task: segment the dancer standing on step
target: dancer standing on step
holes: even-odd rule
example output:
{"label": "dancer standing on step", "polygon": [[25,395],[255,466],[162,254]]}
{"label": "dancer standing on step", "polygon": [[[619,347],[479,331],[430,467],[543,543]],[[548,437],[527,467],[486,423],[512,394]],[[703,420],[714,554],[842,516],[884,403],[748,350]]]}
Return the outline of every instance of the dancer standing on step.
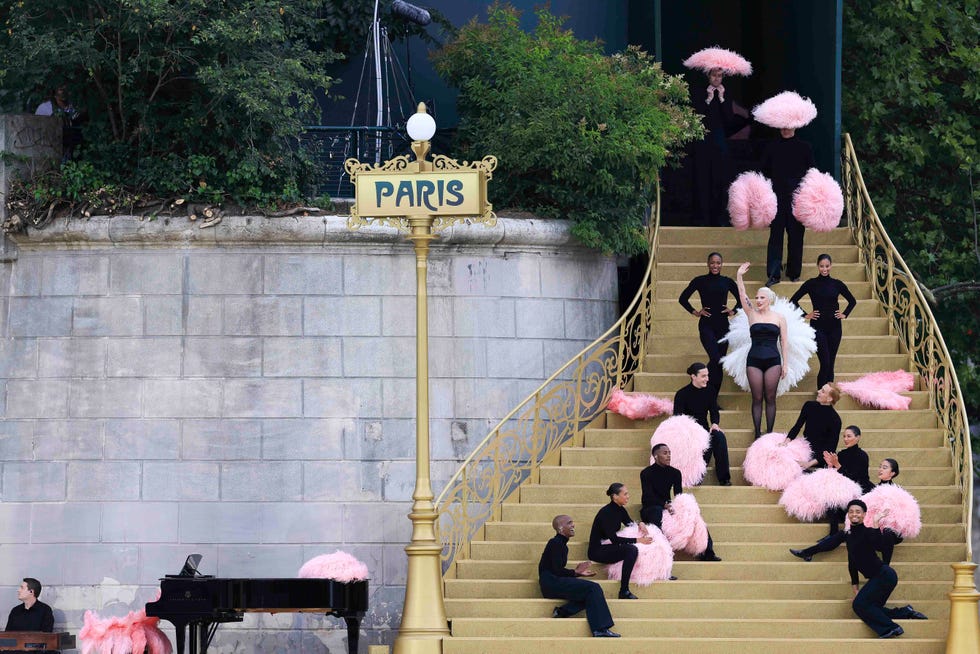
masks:
{"label": "dancer standing on step", "polygon": [[690,383],[676,392],[673,402],[673,415],[686,415],[691,417],[710,434],[710,446],[704,453],[705,464],[709,464],[714,454],[716,475],[721,486],[731,486],[731,480],[727,439],[720,427],[720,409],[717,402],[717,389],[710,384],[709,368],[702,362],[694,362],[686,370],[691,379]]}
{"label": "dancer standing on step", "polygon": [[[708,357],[708,371],[710,378],[710,384],[719,391],[724,377],[720,360],[727,352],[728,342],[718,342],[726,336],[729,330],[729,317],[734,315],[734,310],[726,306],[729,293],[735,298],[735,309],[741,308],[742,304],[736,284],[731,278],[721,275],[723,260],[721,253],[713,252],[708,255],[707,261],[708,273],[694,278],[681,294],[678,300],[680,305],[689,313],[698,318],[698,329],[701,343]],[[689,300],[695,291],[699,293],[701,308],[695,311]]]}
{"label": "dancer standing on step", "polygon": [[805,437],[811,446],[813,458],[801,467],[806,471],[827,467],[824,454],[836,452],[840,435],[842,422],[834,406],[840,397],[840,389],[834,384],[826,383],[817,391],[816,400],[805,401],[796,422],[787,434],[786,442],[795,439],[802,428]]}
{"label": "dancer standing on step", "polygon": [[746,372],[752,397],[752,416],[754,428],[754,435],[757,439],[761,434],[761,420],[764,402],[768,433],[773,431],[776,413],[776,397],[779,380],[787,374],[782,362],[788,360],[787,352],[788,342],[786,318],[770,308],[776,297],[771,289],[764,287],[758,289],[754,303],[750,300],[745,289],[743,277],[751,265],[746,261],[738,268],[736,283],[748,322],[752,345],[746,360]]}
{"label": "dancer standing on step", "polygon": [[[629,501],[629,491],[623,483],[612,483],[606,492],[611,501],[600,509],[594,518],[588,546],[588,556],[590,560],[607,564],[623,562],[619,599],[638,599],[629,589],[629,581],[639,553],[635,543],[649,544],[653,542],[645,526],[642,522],[637,525],[641,537],[636,539],[620,537],[616,534],[622,527],[634,523],[625,508]],[[607,545],[602,543],[604,539],[610,541]]]}
{"label": "dancer standing on step", "polygon": [[569,600],[565,604],[554,608],[552,618],[568,618],[585,609],[588,622],[594,637],[619,637],[619,634],[610,630],[614,624],[600,584],[580,578],[595,576],[588,561],[579,563],[574,569],[567,569],[568,551],[568,542],[575,532],[575,524],[569,515],[558,515],[553,519],[552,526],[557,534],[547,543],[541,557],[538,568],[540,589],[544,598]]}
{"label": "dancer standing on step", "polygon": [[[856,300],[844,282],[831,277],[832,259],[829,254],[819,254],[817,261],[818,275],[804,282],[789,300],[799,308],[799,302],[805,295],[809,296],[812,308],[804,317],[810,321],[810,325],[814,328],[817,346],[817,354],[820,366],[817,377],[817,388],[835,380],[834,366],[842,335],[842,327],[841,322],[847,318],[856,306]],[[838,299],[842,295],[848,303],[845,309],[841,312]]]}

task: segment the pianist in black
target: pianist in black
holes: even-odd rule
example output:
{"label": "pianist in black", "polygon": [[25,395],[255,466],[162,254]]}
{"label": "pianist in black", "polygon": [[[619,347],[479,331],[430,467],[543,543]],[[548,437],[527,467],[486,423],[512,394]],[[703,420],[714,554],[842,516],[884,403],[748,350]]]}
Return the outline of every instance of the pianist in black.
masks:
{"label": "pianist in black", "polygon": [[24,578],[18,590],[17,597],[23,603],[14,607],[10,612],[6,626],[5,631],[24,631],[53,632],[54,623],[53,612],[49,605],[38,600],[42,587],[39,581],[33,578]]}

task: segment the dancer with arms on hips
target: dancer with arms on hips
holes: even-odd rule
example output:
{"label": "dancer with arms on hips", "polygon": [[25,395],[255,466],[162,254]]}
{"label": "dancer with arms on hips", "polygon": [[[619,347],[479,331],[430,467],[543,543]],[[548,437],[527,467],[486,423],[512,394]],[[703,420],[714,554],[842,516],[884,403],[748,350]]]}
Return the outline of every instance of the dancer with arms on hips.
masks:
{"label": "dancer with arms on hips", "polygon": [[[623,483],[612,483],[606,492],[611,501],[601,508],[594,518],[588,546],[588,556],[590,560],[608,564],[623,561],[619,599],[638,599],[629,589],[630,577],[638,555],[638,550],[634,543],[649,544],[653,542],[647,531],[646,525],[641,522],[637,524],[640,535],[637,539],[620,537],[616,534],[622,526],[634,523],[625,508],[629,501],[629,491]],[[609,540],[609,544],[603,544],[602,540]]]}

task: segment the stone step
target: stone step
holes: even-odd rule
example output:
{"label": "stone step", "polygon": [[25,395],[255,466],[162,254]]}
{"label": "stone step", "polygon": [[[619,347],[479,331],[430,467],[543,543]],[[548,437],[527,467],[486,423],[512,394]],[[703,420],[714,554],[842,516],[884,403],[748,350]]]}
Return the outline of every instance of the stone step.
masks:
{"label": "stone step", "polygon": [[[852,336],[848,335],[843,338],[838,351],[838,358],[849,355],[862,354],[902,354],[902,347],[899,337],[894,335]],[[650,340],[648,354],[654,355],[675,354],[684,354],[704,360],[706,356],[705,351],[698,337],[696,319],[691,318],[690,327],[693,331],[685,336],[664,336]],[[810,361],[811,368],[818,366],[818,359],[814,353]]]}
{"label": "stone step", "polygon": [[[886,429],[899,424],[905,429],[935,429],[939,421],[935,413],[927,410],[892,411],[886,410],[862,409],[839,411],[843,425],[856,424],[862,429]],[[648,428],[651,434],[656,427],[665,417],[659,417],[642,420],[632,420],[623,416],[607,411],[605,415],[606,424],[611,428]],[[792,427],[798,417],[799,405],[795,407],[784,403],[783,407],[777,412],[775,430],[784,433]],[[743,423],[746,415],[741,411],[729,411],[723,405],[721,413],[721,424],[729,428],[751,428],[751,418]]]}
{"label": "stone step", "polygon": [[[740,412],[747,415],[751,408],[752,400],[750,392],[738,390],[739,391],[723,391],[718,398],[718,404],[726,410]],[[804,402],[815,398],[815,391],[807,389],[802,391],[798,385],[794,390],[785,393],[777,398],[777,406],[781,410],[795,410],[797,415]],[[924,391],[903,392],[903,396],[911,398],[910,410],[928,410],[930,401],[928,393]],[[666,397],[672,397],[673,392],[654,388],[652,383],[648,384],[647,378],[639,376],[634,380],[634,391],[654,394]],[[835,407],[838,412],[861,411],[866,407],[848,395],[842,395]],[[902,413],[895,411],[896,417]]]}
{"label": "stone step", "polygon": [[[905,450],[925,450],[945,447],[945,433],[939,429],[906,430],[900,429],[862,429],[861,447],[867,451],[890,457],[886,452],[893,452]],[[587,428],[584,433],[584,447],[589,448],[643,448],[648,447],[653,430],[648,428],[628,429],[605,429]],[[733,426],[729,428],[721,424],[731,447],[747,447],[754,441],[751,428]],[[873,462],[877,455],[869,454]],[[947,459],[951,455],[947,452]]]}
{"label": "stone step", "polygon": [[[833,370],[841,372],[855,372],[864,374],[886,370],[907,370],[909,365],[909,354],[838,354]],[[674,370],[681,374],[691,365],[692,355],[671,353],[669,354],[648,354],[644,360],[644,370],[660,370],[667,372]],[[817,363],[815,354],[809,371],[816,375]],[[648,352],[654,351],[651,347]]]}
{"label": "stone step", "polygon": [[[706,260],[706,252],[711,250],[704,250],[705,254],[694,261],[669,262],[658,259],[656,265],[657,285],[663,282],[681,282],[685,285],[693,278],[707,273]],[[834,277],[847,283],[849,287],[853,284],[857,288],[859,284],[868,282],[867,269],[863,263],[853,262],[839,262],[835,260],[832,273]],[[753,265],[743,279],[750,293],[755,289],[764,284],[767,279],[764,263],[754,259]],[[798,282],[783,281],[774,288],[778,295],[789,298],[805,280],[818,274],[814,267],[804,266],[801,278]],[[735,279],[740,261],[729,261],[723,266],[721,274]]]}
{"label": "stone step", "polygon": [[[591,465],[600,466],[647,466],[650,456],[649,439],[640,447],[582,448],[567,447],[562,449],[561,456],[562,465],[583,467]],[[933,467],[937,468],[949,465],[951,461],[950,453],[944,449],[924,448],[863,448],[868,452],[871,471],[876,473],[878,463],[885,458],[895,458],[902,467],[903,472],[914,462],[916,466]],[[746,450],[744,447],[735,447],[729,442],[729,457],[730,465],[741,466],[744,462]],[[867,444],[869,440],[862,437],[862,443]]]}
{"label": "stone step", "polygon": [[[813,245],[805,241],[803,250],[804,274],[816,274],[815,265],[818,255],[826,253],[832,256],[836,268],[837,264],[859,262],[859,251],[852,245]],[[666,244],[661,240],[656,255],[658,263],[699,263],[705,267],[708,252],[702,244]],[[736,269],[740,263],[748,261],[764,272],[765,268],[767,245],[763,244],[738,244],[728,245],[721,251],[728,264]]]}
{"label": "stone step", "polygon": [[[658,241],[663,245],[680,245],[684,244],[701,245],[705,243],[723,243],[727,245],[755,245],[768,243],[769,230],[736,230],[730,227],[697,227],[661,226]],[[808,230],[805,234],[805,243],[811,245],[847,245],[854,246],[854,241],[849,228],[842,227],[826,232],[814,232]],[[713,248],[725,254],[725,246]],[[710,247],[705,252],[712,251]]]}
{"label": "stone step", "polygon": [[[644,379],[643,386],[654,391],[646,391],[670,397],[690,379],[684,372],[686,369],[675,372],[637,372],[634,379]],[[818,362],[811,358],[811,367],[809,371],[794,389],[798,391],[812,389],[815,394],[816,388]],[[845,372],[835,371],[835,382],[847,382],[854,381],[868,373],[862,372]],[[729,376],[724,375],[721,387],[721,392],[744,392]],[[913,372],[913,390],[927,390],[920,376]],[[706,362],[706,357],[701,350],[700,359],[693,355],[691,361],[699,361]]]}
{"label": "stone step", "polygon": [[[655,318],[651,326],[651,333],[650,342],[660,336],[688,336],[697,339],[697,328],[692,319],[685,318],[676,320],[665,319],[663,320]],[[888,335],[888,320],[878,317],[854,317],[847,320],[846,335],[851,336],[863,336]],[[907,359],[905,364],[889,368],[884,364],[861,369],[860,372],[866,372],[902,368],[907,364]],[[686,364],[674,369],[681,371],[686,369]],[[645,370],[661,370],[664,368],[645,368]]]}

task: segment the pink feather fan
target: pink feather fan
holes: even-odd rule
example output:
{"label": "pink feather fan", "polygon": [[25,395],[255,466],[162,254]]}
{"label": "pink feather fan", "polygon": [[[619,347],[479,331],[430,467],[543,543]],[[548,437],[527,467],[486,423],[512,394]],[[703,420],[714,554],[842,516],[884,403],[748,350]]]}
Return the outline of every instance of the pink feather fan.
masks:
{"label": "pink feather fan", "polygon": [[851,396],[864,406],[892,410],[908,410],[911,402],[911,397],[899,395],[901,391],[908,392],[913,389],[914,379],[912,373],[902,370],[871,373],[851,382],[841,382],[837,384],[842,392]]}
{"label": "pink feather fan", "polygon": [[785,91],[768,99],[753,109],[753,116],[759,122],[777,129],[798,129],[804,127],[817,117],[817,109],[812,101],[792,91]]}
{"label": "pink feather fan", "polygon": [[[663,533],[655,525],[647,525],[648,533],[653,542],[649,544],[637,543],[638,557],[631,575],[631,581],[641,586],[646,586],[658,581],[670,579],[673,560],[673,550]],[[607,578],[613,580],[620,580],[622,575],[622,562],[607,565]],[[616,533],[621,537],[628,538],[639,538],[639,530],[637,525],[631,524]]]}
{"label": "pink feather fan", "polygon": [[642,393],[626,393],[616,387],[612,392],[607,406],[607,410],[626,417],[632,420],[641,420],[662,415],[670,415],[673,411],[673,400]]}
{"label": "pink feather fan", "polygon": [[750,227],[758,229],[768,227],[775,218],[777,211],[777,198],[773,190],[771,181],[759,172],[746,171],[740,174],[730,186],[728,194],[728,210],[731,220],[732,226],[741,231]]}
{"label": "pink feather fan", "polygon": [[298,573],[299,578],[324,578],[346,583],[357,580],[358,581],[368,579],[368,570],[366,565],[348,553],[338,550],[333,553],[316,556],[303,564]]}
{"label": "pink feather fan", "polygon": [[761,436],[747,449],[743,465],[744,478],[751,484],[775,491],[782,491],[794,480],[803,474],[801,465],[811,459],[812,451],[809,442],[802,436],[785,443],[786,434],[773,432]]}
{"label": "pink feather fan", "polygon": [[794,192],[792,209],[794,217],[807,228],[817,232],[829,232],[837,227],[843,214],[844,202],[841,188],[831,175],[821,172],[815,168],[810,168]]}
{"label": "pink feather fan", "polygon": [[830,509],[846,507],[847,503],[861,495],[861,488],[857,483],[833,469],[825,468],[800,476],[785,489],[779,501],[789,515],[807,523],[823,517]]}
{"label": "pink feather fan", "polygon": [[[709,448],[710,437],[707,431],[692,418],[683,414],[665,419],[656,429],[651,438],[651,448],[657,444],[664,443],[671,449],[671,466],[681,471],[682,483],[685,487],[695,486],[701,482],[708,468],[702,454]],[[654,464],[652,455],[649,463]]]}
{"label": "pink feather fan", "polygon": [[735,52],[715,46],[698,51],[686,59],[682,64],[687,68],[700,70],[707,73],[714,69],[719,68],[727,75],[751,76],[752,72],[752,66],[750,62]]}
{"label": "pink feather fan", "polygon": [[696,556],[704,553],[707,549],[708,537],[708,530],[695,497],[687,493],[675,496],[671,503],[674,513],[664,512],[662,518],[662,530],[674,551],[683,551]]}
{"label": "pink feather fan", "polygon": [[[882,509],[886,508],[890,511],[879,523],[880,527],[887,528],[893,531],[903,538],[914,538],[918,536],[921,530],[921,514],[919,505],[913,496],[900,486],[894,484],[880,484],[861,498],[866,504],[868,508],[865,517],[864,524],[869,527],[874,527],[874,519]],[[850,524],[845,521],[845,529],[849,530]]]}
{"label": "pink feather fan", "polygon": [[172,647],[169,640],[158,627],[159,618],[146,616],[145,609],[131,611],[127,616],[103,618],[93,611],[85,611],[84,624],[78,635],[82,645],[82,654],[141,654],[148,649],[151,654],[172,654]]}

